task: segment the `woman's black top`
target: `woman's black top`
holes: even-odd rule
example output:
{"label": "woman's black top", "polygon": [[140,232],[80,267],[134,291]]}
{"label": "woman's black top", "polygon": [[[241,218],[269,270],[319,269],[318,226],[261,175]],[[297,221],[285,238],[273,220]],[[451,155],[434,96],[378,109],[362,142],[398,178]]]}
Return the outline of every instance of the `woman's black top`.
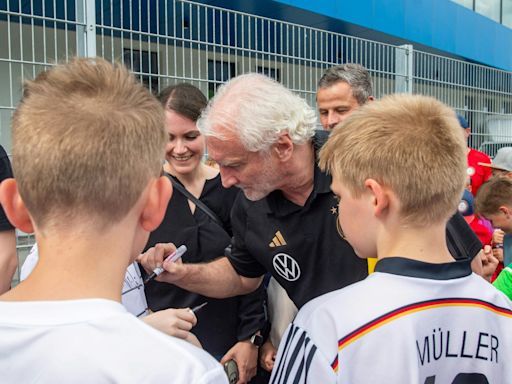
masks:
{"label": "woman's black top", "polygon": [[[222,357],[237,341],[247,340],[265,325],[265,314],[263,306],[264,298],[263,287],[248,295],[224,299],[214,299],[190,292],[171,284],[152,281],[144,287],[149,308],[154,311],[170,308],[193,307],[208,301],[208,304],[196,313],[198,321],[192,331],[198,338],[206,351],[218,358]],[[214,178],[206,181],[199,199],[216,214],[223,224],[223,229],[197,206],[192,214],[187,198],[175,188],[161,225],[151,233],[146,249],[158,243],[171,242],[178,246],[183,244],[187,246],[187,251],[182,258],[184,263],[197,263],[210,261],[224,255],[224,250],[230,243],[231,236],[230,213],[232,205],[239,190],[235,188],[225,189],[221,183],[220,174]]]}

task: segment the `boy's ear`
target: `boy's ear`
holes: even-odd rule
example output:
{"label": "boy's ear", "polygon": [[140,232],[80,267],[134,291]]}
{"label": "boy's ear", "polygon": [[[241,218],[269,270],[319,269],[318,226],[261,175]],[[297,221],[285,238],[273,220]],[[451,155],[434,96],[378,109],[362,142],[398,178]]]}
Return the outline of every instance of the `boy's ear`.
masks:
{"label": "boy's ear", "polygon": [[277,156],[280,161],[286,161],[292,156],[294,145],[288,133],[284,133],[279,136],[277,141],[274,145],[274,150]]}
{"label": "boy's ear", "polygon": [[8,219],[9,219],[10,223],[22,231],[28,233],[34,232],[34,228],[28,211],[18,191],[16,179],[11,178],[3,180],[0,186],[0,201]]}
{"label": "boy's ear", "polygon": [[147,231],[152,231],[158,227],[162,221],[164,217],[170,197],[171,197],[173,190],[170,180],[166,176],[161,176],[152,182],[149,186],[148,194],[141,217],[141,226]]}
{"label": "boy's ear", "polygon": [[512,214],[512,209],[510,207],[506,206],[501,206],[497,209],[505,215],[508,220]]}
{"label": "boy's ear", "polygon": [[370,197],[373,205],[375,214],[377,217],[381,215],[386,212],[389,207],[390,202],[390,198],[387,191],[382,186],[380,183],[373,179],[367,179],[364,184],[366,188],[370,193]]}

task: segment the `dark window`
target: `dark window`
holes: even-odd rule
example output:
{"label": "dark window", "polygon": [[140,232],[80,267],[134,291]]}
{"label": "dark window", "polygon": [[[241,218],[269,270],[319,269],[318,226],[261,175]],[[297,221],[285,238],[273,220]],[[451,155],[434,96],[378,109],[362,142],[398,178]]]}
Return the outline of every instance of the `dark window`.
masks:
{"label": "dark window", "polygon": [[257,66],[256,68],[256,72],[262,74],[263,74],[274,79],[279,82],[280,80],[280,69],[276,68],[272,68],[260,66]]}
{"label": "dark window", "polygon": [[158,93],[159,86],[158,67],[158,57],[157,52],[150,52],[142,50],[136,50],[124,49],[123,56],[123,62],[148,89],[154,94]]}
{"label": "dark window", "polygon": [[220,61],[208,60],[208,98],[212,98],[216,92],[219,86],[224,83],[231,78],[235,76],[235,64],[230,62]]}

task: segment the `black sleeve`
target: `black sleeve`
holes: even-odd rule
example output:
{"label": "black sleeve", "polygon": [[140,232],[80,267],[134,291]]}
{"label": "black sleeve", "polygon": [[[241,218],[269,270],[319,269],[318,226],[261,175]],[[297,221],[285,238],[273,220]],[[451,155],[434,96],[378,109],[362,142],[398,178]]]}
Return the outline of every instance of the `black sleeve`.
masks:
{"label": "black sleeve", "polygon": [[267,321],[266,298],[266,292],[264,284],[261,284],[254,292],[240,297],[238,315],[239,319],[237,335],[239,341],[247,340],[258,331],[264,330]]}
{"label": "black sleeve", "polygon": [[231,213],[231,219],[233,234],[230,251],[227,255],[230,262],[237,273],[242,276],[251,278],[262,277],[267,271],[249,252],[245,244],[245,240],[247,229],[247,207],[243,193],[240,193],[234,203]]}
{"label": "black sleeve", "polygon": [[446,232],[447,244],[449,250],[455,260],[468,259],[472,260],[482,249],[482,244],[476,235],[460,213],[456,212],[450,219],[447,224]]}
{"label": "black sleeve", "polygon": [[[2,146],[0,144],[0,182],[8,178],[12,178],[13,174],[10,162],[7,154]],[[12,230],[14,227],[8,220],[2,207],[0,205],[0,231]]]}

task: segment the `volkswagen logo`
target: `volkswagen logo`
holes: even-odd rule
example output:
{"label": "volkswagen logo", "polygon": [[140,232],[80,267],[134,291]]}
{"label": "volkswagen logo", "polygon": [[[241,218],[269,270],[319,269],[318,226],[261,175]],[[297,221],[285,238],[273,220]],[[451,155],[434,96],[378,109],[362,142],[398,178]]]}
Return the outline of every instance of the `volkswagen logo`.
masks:
{"label": "volkswagen logo", "polygon": [[300,268],[297,262],[290,256],[284,253],[279,253],[274,256],[273,261],[273,266],[275,270],[280,276],[289,281],[295,281],[299,278],[301,273]]}

